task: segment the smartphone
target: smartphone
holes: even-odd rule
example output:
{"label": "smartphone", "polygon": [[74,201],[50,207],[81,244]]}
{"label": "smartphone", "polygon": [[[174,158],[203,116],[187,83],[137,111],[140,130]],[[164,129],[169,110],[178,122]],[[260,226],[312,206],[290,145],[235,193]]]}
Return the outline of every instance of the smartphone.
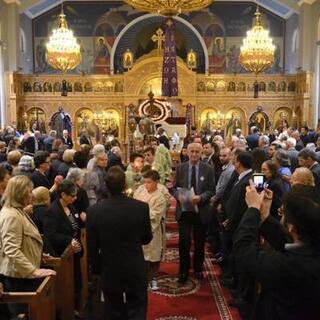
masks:
{"label": "smartphone", "polygon": [[260,192],[262,192],[264,189],[266,185],[265,177],[264,174],[261,173],[257,173],[253,175],[253,181],[257,191]]}

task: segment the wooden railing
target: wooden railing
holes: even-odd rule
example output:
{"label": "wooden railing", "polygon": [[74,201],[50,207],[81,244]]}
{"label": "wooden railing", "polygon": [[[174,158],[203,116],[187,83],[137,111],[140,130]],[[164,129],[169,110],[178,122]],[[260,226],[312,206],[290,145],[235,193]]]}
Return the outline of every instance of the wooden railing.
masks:
{"label": "wooden railing", "polygon": [[73,319],[74,313],[74,303],[75,299],[74,288],[74,252],[70,244],[65,250],[61,256],[61,258],[52,258],[48,259],[44,265],[45,267],[49,267],[53,269],[57,272],[56,279],[55,297],[55,301],[57,312],[58,319],[64,320],[65,319]]}
{"label": "wooden railing", "polygon": [[55,304],[54,288],[55,286],[55,276],[49,276],[44,278],[42,282],[38,288],[35,292],[4,292],[0,299],[0,303],[7,303],[24,304],[28,305],[28,319],[33,320],[55,320],[56,313]]}

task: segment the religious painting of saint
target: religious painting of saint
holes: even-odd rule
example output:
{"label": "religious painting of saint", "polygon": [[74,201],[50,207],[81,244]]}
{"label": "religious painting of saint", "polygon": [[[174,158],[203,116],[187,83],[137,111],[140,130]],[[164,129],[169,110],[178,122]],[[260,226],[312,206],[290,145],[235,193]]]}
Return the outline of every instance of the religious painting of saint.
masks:
{"label": "religious painting of saint", "polygon": [[45,93],[46,92],[52,92],[52,87],[51,83],[47,82],[45,82],[43,88]]}
{"label": "religious painting of saint", "polygon": [[200,92],[205,92],[205,83],[201,81],[202,82],[198,82],[197,87],[197,91]]}
{"label": "religious painting of saint", "polygon": [[27,111],[26,123],[26,129],[34,131],[34,130],[38,130],[42,133],[44,133],[46,132],[46,128],[45,124],[46,120],[45,117],[45,113],[42,108],[34,107]]}
{"label": "religious painting of saint", "polygon": [[229,50],[226,56],[227,56],[227,62],[226,60],[227,67],[226,65],[226,70],[228,73],[232,73],[237,74],[235,73],[240,73],[242,68],[239,61],[240,51],[240,47],[235,45],[232,45],[229,49]]}
{"label": "religious painting of saint", "polygon": [[211,73],[223,73],[225,72],[226,62],[226,56],[225,39],[222,37],[215,37],[211,55],[209,58],[210,65],[210,69]]}
{"label": "religious painting of saint", "polygon": [[216,130],[218,126],[217,116],[217,112],[215,110],[211,109],[206,109],[202,112],[201,117],[201,131],[202,131],[207,134],[209,134]]}
{"label": "religious painting of saint", "polygon": [[265,92],[266,90],[266,86],[265,82],[260,82],[259,85],[259,91]]}
{"label": "religious painting of saint", "polygon": [[45,72],[48,66],[46,59],[46,49],[45,40],[43,39],[41,39],[39,43],[36,47],[36,58],[37,66],[36,68],[37,72]]}
{"label": "religious painting of saint", "polygon": [[33,91],[36,92],[42,92],[42,87],[40,83],[39,82],[35,82],[33,85]]}
{"label": "religious painting of saint", "polygon": [[292,111],[290,109],[282,108],[280,109],[278,109],[275,113],[274,120],[275,128],[279,130],[279,129],[282,130],[283,128],[287,128],[290,126],[291,120]]}
{"label": "religious painting of saint", "polygon": [[246,88],[246,86],[244,82],[241,82],[237,84],[237,91],[240,92],[244,92]]}
{"label": "religious painting of saint", "polygon": [[118,112],[112,109],[108,109],[104,112],[105,116],[105,120],[103,122],[102,129],[105,133],[107,136],[118,137],[119,137],[119,116]]}
{"label": "religious painting of saint", "polygon": [[273,92],[277,91],[276,90],[276,86],[275,81],[274,83],[273,81],[269,83],[268,86],[268,91]]}
{"label": "religious painting of saint", "polygon": [[99,37],[97,40],[96,45],[95,52],[94,69],[95,73],[100,74],[102,74],[109,73],[110,59],[109,50],[105,42],[104,38]]}
{"label": "religious painting of saint", "polygon": [[194,52],[192,48],[188,53],[187,56],[187,64],[188,68],[192,70],[197,68],[197,56],[195,52]]}
{"label": "religious painting of saint", "polygon": [[225,136],[228,138],[230,138],[234,135],[235,135],[237,129],[242,129],[242,123],[243,119],[241,115],[242,115],[242,111],[236,109],[232,109],[227,113],[226,118]]}
{"label": "religious painting of saint", "polygon": [[92,128],[93,117],[93,113],[91,109],[86,108],[82,108],[84,109],[79,110],[76,115],[76,135],[79,136],[80,136],[81,132],[85,129],[88,133],[90,137],[94,138],[96,135],[95,129]]}
{"label": "religious painting of saint", "polygon": [[264,116],[261,112],[256,112],[253,116],[251,125],[249,126],[256,126],[260,131],[261,132],[265,132],[266,128],[266,120]]}
{"label": "religious painting of saint", "polygon": [[132,51],[129,49],[127,49],[123,54],[122,60],[124,69],[126,69],[130,70],[133,66],[133,61],[134,57]]}
{"label": "religious painting of saint", "polygon": [[231,92],[235,92],[235,82],[232,81],[228,83],[228,86],[227,91]]}

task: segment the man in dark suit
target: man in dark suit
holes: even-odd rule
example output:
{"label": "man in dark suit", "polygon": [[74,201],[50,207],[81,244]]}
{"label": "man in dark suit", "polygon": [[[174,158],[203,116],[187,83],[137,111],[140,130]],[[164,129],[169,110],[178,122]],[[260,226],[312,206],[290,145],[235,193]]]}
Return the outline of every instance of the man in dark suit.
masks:
{"label": "man in dark suit", "polygon": [[254,126],[255,127],[251,127],[250,132],[251,130],[251,134],[246,137],[246,139],[248,146],[250,150],[253,150],[259,146],[259,130],[258,128]]}
{"label": "man in dark suit", "polygon": [[[174,188],[174,195],[177,200],[176,216],[179,226],[179,244],[180,270],[180,283],[186,283],[188,276],[190,265],[191,232],[193,231],[194,247],[194,266],[195,277],[201,279],[203,276],[202,269],[204,258],[204,247],[207,228],[211,218],[210,198],[214,195],[215,189],[214,171],[212,167],[200,161],[202,152],[202,148],[201,144],[195,143],[188,144],[188,151],[189,161],[181,164],[177,167]],[[192,204],[191,208],[182,208],[181,201],[185,202],[178,188],[193,188],[195,194],[192,199],[189,199]]]}
{"label": "man in dark suit", "polygon": [[107,318],[110,320],[142,320],[146,319],[147,302],[147,283],[146,266],[142,249],[142,245],[146,245],[152,240],[152,236],[148,204],[126,197],[123,193],[125,186],[125,175],[121,168],[117,167],[111,167],[106,176],[106,185],[112,197],[104,199],[88,209],[87,219],[88,241],[89,256],[93,274],[96,275],[101,274],[102,278],[102,287],[107,306]]}
{"label": "man in dark suit", "polygon": [[27,131],[23,138],[21,145],[24,151],[30,154],[34,154],[36,150],[35,151],[36,143],[35,138],[33,134],[29,131]]}
{"label": "man in dark suit", "polygon": [[315,151],[309,148],[303,148],[299,153],[298,157],[299,161],[299,165],[302,167],[306,167],[306,168],[310,169],[313,174],[315,181],[315,185],[318,190],[320,189],[320,165],[317,161],[317,156]]}
{"label": "man in dark suit", "polygon": [[[279,319],[302,320],[306,319],[311,320],[319,319],[320,309],[319,299],[320,293],[320,257],[319,252],[320,230],[319,204],[299,192],[291,192],[286,196],[284,204],[284,214],[282,218],[282,226],[275,218],[270,216],[270,209],[272,201],[272,193],[264,190],[260,195],[256,191],[252,182],[245,197],[249,208],[245,213],[235,234],[235,241],[234,246],[237,265],[246,273],[254,278],[260,285],[259,295],[257,297],[256,305],[252,319],[270,320]],[[260,250],[259,242],[261,233],[265,239],[275,250]],[[287,234],[292,238],[292,243],[287,243]]]}
{"label": "man in dark suit", "polygon": [[239,307],[247,304],[250,295],[253,289],[253,281],[244,274],[237,270],[234,265],[233,246],[233,235],[239,224],[243,215],[247,209],[247,205],[245,200],[246,188],[249,184],[249,181],[252,177],[252,156],[250,152],[243,151],[235,156],[234,164],[236,172],[239,174],[238,178],[230,192],[230,196],[226,204],[225,210],[227,219],[222,224],[225,230],[224,231],[225,256],[228,257],[228,276],[225,281],[225,284],[233,285],[237,287],[235,298],[231,305]]}
{"label": "man in dark suit", "polygon": [[90,137],[86,129],[83,129],[81,133],[80,140],[80,145],[85,144],[89,145],[91,148],[92,146],[93,145]]}
{"label": "man in dark suit", "polygon": [[249,181],[252,177],[252,156],[250,152],[243,151],[236,155],[234,163],[235,169],[239,175],[238,178],[230,192],[230,196],[226,204],[226,214],[228,218],[224,223],[227,228],[232,234],[238,226],[243,215],[247,208],[247,205],[245,201],[246,186],[249,186]]}

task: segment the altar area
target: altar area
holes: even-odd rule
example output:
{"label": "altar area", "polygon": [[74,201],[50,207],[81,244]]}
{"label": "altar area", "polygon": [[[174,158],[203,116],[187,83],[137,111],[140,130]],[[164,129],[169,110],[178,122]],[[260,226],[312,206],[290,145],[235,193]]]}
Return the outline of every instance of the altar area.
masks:
{"label": "altar area", "polygon": [[[139,105],[148,99],[148,94],[151,90],[157,98],[161,99],[161,85],[162,57],[156,49],[138,59],[131,69],[123,74],[104,75],[27,75],[16,73],[6,73],[7,99],[6,103],[7,123],[15,123],[19,129],[30,129],[36,120],[41,131],[50,131],[49,123],[51,116],[61,107],[71,116],[73,130],[73,138],[77,138],[82,128],[87,128],[93,137],[98,129],[113,135],[123,144],[127,143],[129,134],[128,119],[128,105],[134,106],[138,116]],[[182,118],[186,116],[186,106],[191,103],[193,116],[192,123],[200,130],[221,129],[227,137],[237,128],[241,128],[244,134],[248,133],[248,128],[253,124],[257,124],[263,131],[276,128],[281,124],[285,124],[295,127],[305,124],[313,123],[310,99],[310,85],[312,78],[310,74],[300,73],[292,75],[278,74],[264,74],[256,76],[244,74],[235,75],[225,74],[215,74],[209,75],[199,74],[189,69],[187,65],[182,59],[178,58],[177,63],[178,71],[179,95],[173,99],[167,101],[171,109],[170,117],[177,117]],[[67,96],[61,96],[61,83],[63,79],[67,81],[68,92]],[[253,85],[256,80],[259,84],[259,98],[254,98]]]}

